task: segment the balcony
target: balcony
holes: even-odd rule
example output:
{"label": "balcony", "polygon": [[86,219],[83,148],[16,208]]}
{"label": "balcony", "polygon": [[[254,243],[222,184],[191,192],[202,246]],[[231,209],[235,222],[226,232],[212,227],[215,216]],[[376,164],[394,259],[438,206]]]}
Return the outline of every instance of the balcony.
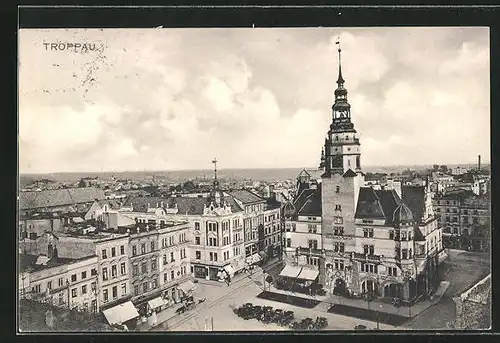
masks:
{"label": "balcony", "polygon": [[361,253],[353,253],[353,258],[358,260],[362,260],[362,261],[378,263],[382,260],[381,256],[377,255],[372,255]]}
{"label": "balcony", "polygon": [[297,249],[297,253],[303,255],[312,255],[321,257],[323,255],[323,251],[320,249],[314,248],[298,247]]}

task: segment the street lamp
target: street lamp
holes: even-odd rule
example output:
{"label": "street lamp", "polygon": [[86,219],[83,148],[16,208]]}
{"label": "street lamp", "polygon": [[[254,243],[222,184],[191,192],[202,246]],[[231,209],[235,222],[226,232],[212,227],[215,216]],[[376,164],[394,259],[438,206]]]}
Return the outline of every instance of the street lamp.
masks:
{"label": "street lamp", "polygon": [[379,309],[377,311],[377,330],[381,329],[380,328],[379,326],[380,318],[380,310],[382,307],[381,303],[379,306]]}

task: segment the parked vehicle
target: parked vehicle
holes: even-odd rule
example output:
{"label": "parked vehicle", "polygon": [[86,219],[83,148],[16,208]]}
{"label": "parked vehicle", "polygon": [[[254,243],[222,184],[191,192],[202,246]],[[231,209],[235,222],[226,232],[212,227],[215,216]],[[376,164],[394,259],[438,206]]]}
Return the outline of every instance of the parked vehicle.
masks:
{"label": "parked vehicle", "polygon": [[176,310],[177,315],[178,314],[179,315],[185,312],[186,312],[187,309],[186,306],[182,306],[180,307]]}
{"label": "parked vehicle", "polygon": [[356,325],[354,328],[354,330],[358,331],[359,330],[367,330],[367,327],[363,325]]}
{"label": "parked vehicle", "polygon": [[327,318],[323,317],[317,317],[315,322],[314,325],[314,329],[317,330],[321,330],[325,329],[328,325],[328,323]]}

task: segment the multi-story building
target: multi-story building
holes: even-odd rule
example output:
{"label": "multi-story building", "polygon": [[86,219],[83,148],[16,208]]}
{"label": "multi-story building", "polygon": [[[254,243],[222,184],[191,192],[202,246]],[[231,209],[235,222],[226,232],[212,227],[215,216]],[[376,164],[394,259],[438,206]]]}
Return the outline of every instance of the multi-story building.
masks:
{"label": "multi-story building", "polygon": [[399,297],[407,301],[414,300],[422,293],[429,293],[435,285],[436,265],[444,258],[441,242],[441,231],[432,213],[431,192],[421,185],[417,193],[413,187],[397,185],[398,191],[394,189],[365,187],[361,163],[360,142],[351,119],[351,113],[340,65],[334,102],[332,108],[332,120],[321,156],[320,168],[323,172],[320,183],[313,181],[303,171],[298,178],[297,196],[293,201],[284,205],[285,224],[284,243],[286,265],[280,275],[307,283],[318,282],[331,292],[359,294],[370,293],[387,297]]}
{"label": "multi-story building", "polygon": [[102,310],[119,304],[130,299],[130,294],[128,257],[129,235],[115,232],[102,232],[92,231],[83,233],[81,232],[68,232],[47,233],[33,242],[22,242],[20,249],[28,253],[40,254],[44,252],[39,250],[44,246],[43,242],[48,241],[45,245],[50,244],[56,249],[60,258],[75,259],[79,259],[90,256],[97,256],[97,269],[90,271],[90,277],[97,275],[97,286],[96,291],[98,299],[97,304],[98,309]]}
{"label": "multi-story building", "polygon": [[45,254],[35,255],[20,254],[21,270],[21,285],[22,289],[21,296],[30,298],[37,301],[50,303],[54,306],[71,309],[76,309],[96,313],[98,312],[97,293],[97,256],[89,256],[77,259],[62,258],[58,256],[57,248],[52,243],[56,238],[51,234],[45,234],[39,243],[41,251],[46,249]]}
{"label": "multi-story building", "polygon": [[[223,192],[219,188],[217,178],[215,178],[213,188],[210,193],[190,194],[172,197],[130,197],[119,211],[121,215],[133,218],[142,218],[149,208],[156,207],[154,213],[150,213],[158,222],[165,221],[188,221],[190,230],[185,232],[186,247],[182,247],[183,254],[190,262],[190,266],[184,266],[193,277],[214,280],[221,280],[227,275],[231,276],[246,267],[243,238],[243,211],[236,202],[234,198]],[[175,276],[181,276],[180,272],[175,272]]]}
{"label": "multi-story building", "polygon": [[444,246],[450,248],[472,250],[480,252],[488,252],[490,247],[491,225],[490,199],[488,195],[484,195],[478,196],[469,191],[459,191],[455,192],[451,192],[435,197],[433,204],[437,215],[439,225],[443,227],[443,242]]}
{"label": "multi-story building", "polygon": [[259,240],[259,250],[266,253],[264,255],[266,259],[267,259],[281,255],[281,235],[282,231],[281,210],[281,204],[276,202],[267,201],[264,213],[264,227],[258,232],[260,233]]}

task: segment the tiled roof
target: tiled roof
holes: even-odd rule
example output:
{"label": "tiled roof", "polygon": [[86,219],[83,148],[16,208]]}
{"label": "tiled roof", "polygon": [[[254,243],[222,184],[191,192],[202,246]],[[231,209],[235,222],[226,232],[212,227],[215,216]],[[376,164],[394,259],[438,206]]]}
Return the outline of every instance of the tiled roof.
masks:
{"label": "tiled roof", "polygon": [[19,201],[21,210],[60,206],[77,204],[88,203],[98,200],[105,199],[105,195],[103,190],[91,187],[87,188],[75,188],[51,190],[40,191],[22,192],[19,193]]}
{"label": "tiled roof", "polygon": [[[208,205],[208,199],[204,197],[129,197],[123,206],[129,206],[131,203],[134,212],[146,212],[148,203],[149,203],[150,207],[156,207],[158,203],[163,202],[165,208],[168,204],[169,209],[173,207],[177,204],[178,214],[201,215],[203,212],[204,205]],[[232,213],[243,211],[242,210],[231,196],[223,197],[231,207]]]}
{"label": "tiled roof", "polygon": [[474,196],[469,196],[464,199],[463,202],[463,206],[466,207],[482,209],[489,209],[490,207],[490,199],[488,196],[482,195],[481,196],[473,195]]}
{"label": "tiled roof", "polygon": [[242,190],[233,190],[228,192],[228,194],[240,201],[244,204],[248,204],[260,202],[264,202],[266,200],[261,197],[255,194],[250,191],[245,189],[240,189]]}
{"label": "tiled roof", "polygon": [[371,187],[362,187],[359,194],[355,217],[361,219],[385,219],[387,225],[392,223],[394,211],[401,202],[401,200],[395,191],[391,189],[389,190],[376,190]]}
{"label": "tiled roof", "polygon": [[425,186],[415,186],[403,185],[402,188],[402,195],[403,201],[410,209],[416,222],[421,222],[425,209]]}

